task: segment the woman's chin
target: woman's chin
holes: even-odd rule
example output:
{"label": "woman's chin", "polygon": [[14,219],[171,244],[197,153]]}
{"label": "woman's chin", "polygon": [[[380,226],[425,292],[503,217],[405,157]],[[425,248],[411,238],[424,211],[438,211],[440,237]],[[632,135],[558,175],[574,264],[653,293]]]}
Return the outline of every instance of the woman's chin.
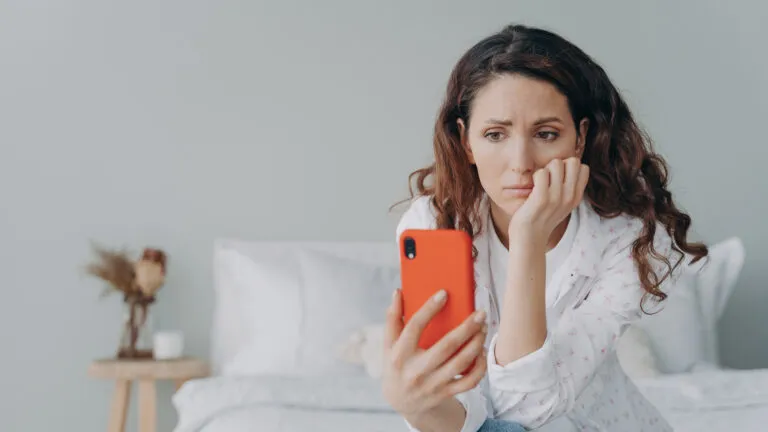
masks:
{"label": "woman's chin", "polygon": [[504,212],[507,216],[512,217],[516,212],[524,203],[526,200],[526,198],[513,198],[503,197],[502,199],[497,201],[495,199],[494,201],[497,207]]}

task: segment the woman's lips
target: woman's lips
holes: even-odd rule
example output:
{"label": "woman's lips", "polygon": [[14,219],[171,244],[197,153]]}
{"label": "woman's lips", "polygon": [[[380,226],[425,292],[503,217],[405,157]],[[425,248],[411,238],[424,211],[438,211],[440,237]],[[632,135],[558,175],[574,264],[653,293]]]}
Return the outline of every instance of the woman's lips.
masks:
{"label": "woman's lips", "polygon": [[514,186],[510,187],[502,187],[502,196],[506,197],[515,198],[525,198],[529,196],[532,191],[533,186]]}

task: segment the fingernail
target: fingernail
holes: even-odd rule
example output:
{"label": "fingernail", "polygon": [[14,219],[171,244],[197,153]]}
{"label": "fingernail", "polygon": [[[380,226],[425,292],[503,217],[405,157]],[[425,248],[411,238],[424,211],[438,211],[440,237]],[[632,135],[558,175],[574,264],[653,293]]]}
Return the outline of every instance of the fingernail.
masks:
{"label": "fingernail", "polygon": [[393,292],[392,297],[393,301],[397,296],[398,295],[400,290],[398,289],[397,289]]}
{"label": "fingernail", "polygon": [[486,317],[486,314],[484,310],[481,310],[477,312],[474,318],[475,322],[480,323],[484,322]]}
{"label": "fingernail", "polygon": [[481,330],[482,333],[487,333],[488,329],[488,326],[486,325],[484,325]]}
{"label": "fingernail", "polygon": [[433,301],[439,302],[443,301],[446,297],[447,294],[445,290],[441,290],[435,294],[433,298],[435,300]]}

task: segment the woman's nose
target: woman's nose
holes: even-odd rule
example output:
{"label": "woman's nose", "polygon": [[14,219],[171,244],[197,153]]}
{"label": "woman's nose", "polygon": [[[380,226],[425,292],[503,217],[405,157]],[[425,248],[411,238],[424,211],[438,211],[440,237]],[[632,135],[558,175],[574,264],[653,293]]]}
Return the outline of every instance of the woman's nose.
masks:
{"label": "woman's nose", "polygon": [[523,138],[514,138],[509,141],[507,151],[505,156],[508,160],[508,165],[511,170],[518,173],[523,173],[532,172],[534,169],[534,160],[532,152],[532,144],[530,141]]}

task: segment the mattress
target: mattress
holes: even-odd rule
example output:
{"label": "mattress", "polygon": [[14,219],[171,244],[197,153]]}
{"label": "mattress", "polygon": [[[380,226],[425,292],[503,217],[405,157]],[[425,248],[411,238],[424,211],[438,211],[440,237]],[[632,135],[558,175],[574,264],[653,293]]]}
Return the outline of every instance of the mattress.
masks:
{"label": "mattress", "polygon": [[[336,432],[358,431],[391,432],[407,430],[401,418],[393,412],[382,396],[378,383],[365,376],[337,377],[301,377],[256,376],[252,377],[214,377],[190,381],[173,397],[179,418],[175,432],[229,432],[252,431],[289,432],[321,431]],[[768,370],[714,370],[689,374],[669,375],[635,381],[640,389],[660,410],[678,432],[749,431],[765,430],[768,423]]]}

